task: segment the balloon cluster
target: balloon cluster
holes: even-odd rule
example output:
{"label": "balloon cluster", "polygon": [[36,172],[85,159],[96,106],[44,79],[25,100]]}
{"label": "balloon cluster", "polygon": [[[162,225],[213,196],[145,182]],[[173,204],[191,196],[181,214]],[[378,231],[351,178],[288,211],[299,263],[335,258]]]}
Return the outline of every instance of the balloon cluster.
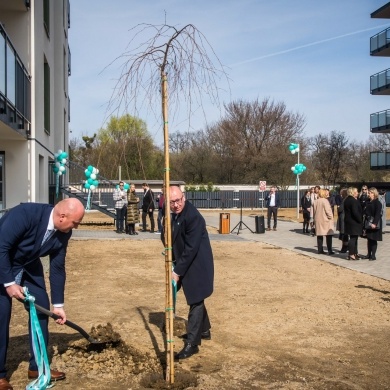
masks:
{"label": "balloon cluster", "polygon": [[301,174],[307,169],[305,165],[303,164],[295,164],[295,165],[291,167],[291,171],[292,170],[294,174],[299,175]]}
{"label": "balloon cluster", "polygon": [[65,164],[66,166],[68,154],[60,149],[57,153],[54,154],[55,159],[56,161],[54,165],[53,166],[53,172],[59,176],[66,173],[66,169]]}
{"label": "balloon cluster", "polygon": [[290,143],[289,148],[290,152],[293,154],[298,153],[299,151],[299,144]]}
{"label": "balloon cluster", "polygon": [[98,187],[99,183],[98,179],[97,181],[97,176],[99,172],[100,171],[96,168],[90,165],[85,171],[86,181],[85,180],[84,188],[85,188],[92,191],[96,189]]}

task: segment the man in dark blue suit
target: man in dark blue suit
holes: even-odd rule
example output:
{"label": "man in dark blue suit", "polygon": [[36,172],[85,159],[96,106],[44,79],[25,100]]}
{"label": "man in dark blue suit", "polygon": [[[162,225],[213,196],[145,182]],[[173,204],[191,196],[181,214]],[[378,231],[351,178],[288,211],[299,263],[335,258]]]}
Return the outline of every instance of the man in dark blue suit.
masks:
{"label": "man in dark blue suit", "polygon": [[[172,221],[172,246],[174,267],[171,278],[177,282],[178,290],[182,285],[189,309],[186,340],[184,347],[175,357],[175,359],[185,359],[198,352],[201,339],[211,339],[210,323],[204,300],[211,295],[213,291],[214,273],[213,256],[204,218],[192,204],[186,201],[184,195],[179,187],[174,186],[170,188],[170,209],[173,214]],[[162,240],[164,243],[164,237],[162,233]]]}
{"label": "man in dark blue suit", "polygon": [[[23,203],[13,208],[0,219],[0,390],[13,388],[6,379],[6,358],[9,339],[9,325],[11,316],[12,298],[24,299],[23,286],[27,287],[30,294],[35,297],[35,302],[49,310],[50,304],[45,285],[43,267],[39,257],[50,256],[50,274],[51,300],[54,313],[62,318],[55,321],[60,324],[65,324],[66,316],[64,309],[64,292],[66,275],[65,270],[65,261],[67,246],[72,233],[72,229],[78,227],[84,215],[84,207],[80,201],[74,198],[70,198],[60,201],[56,206],[34,203]],[[34,356],[30,331],[30,357],[28,375],[29,379],[34,379],[38,377],[38,368]],[[39,320],[46,346],[48,342],[48,317],[43,314],[38,314]],[[51,380],[65,379],[65,374],[51,369]]]}

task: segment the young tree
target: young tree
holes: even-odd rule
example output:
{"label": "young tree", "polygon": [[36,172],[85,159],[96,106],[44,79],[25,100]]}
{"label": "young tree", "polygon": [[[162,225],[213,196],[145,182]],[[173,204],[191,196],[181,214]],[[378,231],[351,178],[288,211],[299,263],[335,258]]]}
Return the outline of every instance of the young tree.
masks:
{"label": "young tree", "polygon": [[[227,77],[222,66],[203,34],[194,25],[189,24],[180,29],[166,24],[158,26],[147,24],[140,24],[134,28],[135,35],[130,44],[134,43],[136,38],[144,37],[151,31],[151,38],[125,53],[119,58],[124,59],[121,73],[108,106],[108,111],[114,112],[120,110],[127,112],[131,111],[131,105],[137,113],[140,104],[146,103],[153,113],[157,107],[161,107],[164,139],[164,186],[169,189],[170,180],[168,117],[169,110],[173,115],[179,109],[180,103],[186,103],[189,124],[194,110],[202,107],[202,100],[205,94],[215,103],[218,99],[217,77]],[[172,285],[171,281],[172,255],[171,250],[166,250],[166,308],[172,308]],[[174,380],[173,344],[168,341],[166,378],[172,384]],[[166,233],[165,238],[165,248],[172,247],[170,229],[170,215],[169,208],[165,207],[165,213]],[[173,339],[173,312],[166,309],[166,327],[169,341]],[[165,204],[169,204],[169,191],[165,191]],[[210,55],[216,59],[219,69],[213,64]],[[156,97],[160,104],[155,104]],[[160,92],[157,97],[156,90]],[[170,98],[168,106],[168,94]]]}

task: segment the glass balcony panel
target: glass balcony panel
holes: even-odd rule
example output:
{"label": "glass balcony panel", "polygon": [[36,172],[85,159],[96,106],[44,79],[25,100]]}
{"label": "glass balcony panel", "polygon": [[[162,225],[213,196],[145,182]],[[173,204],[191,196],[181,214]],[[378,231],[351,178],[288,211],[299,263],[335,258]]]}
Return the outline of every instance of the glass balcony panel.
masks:
{"label": "glass balcony panel", "polygon": [[384,152],[379,152],[378,155],[378,166],[384,166],[386,162],[386,153]]}
{"label": "glass balcony panel", "polygon": [[384,72],[382,72],[378,74],[378,87],[382,87],[386,85],[386,73]]}
{"label": "glass balcony panel", "polygon": [[375,152],[371,152],[370,155],[370,166],[372,167],[376,167],[378,166],[377,159],[377,153]]}
{"label": "glass balcony panel", "polygon": [[6,45],[4,36],[0,33],[0,92],[4,94],[5,96],[5,88],[6,84],[5,80],[6,74],[5,70],[6,68],[5,63],[6,65],[6,59],[5,55],[6,51]]}
{"label": "glass balcony panel", "polygon": [[12,49],[8,44],[7,47],[7,88],[6,93],[7,97],[11,103],[15,105],[15,99],[16,95],[15,91],[16,87],[16,78],[15,59],[15,55]]}
{"label": "glass balcony panel", "polygon": [[378,35],[378,39],[377,48],[378,48],[382,47],[386,45],[386,32],[383,32]]}
{"label": "glass balcony panel", "polygon": [[377,75],[375,75],[370,77],[370,89],[371,91],[378,88],[378,79]]}
{"label": "glass balcony panel", "polygon": [[390,167],[390,153],[388,152],[386,152],[386,166]]}
{"label": "glass balcony panel", "polygon": [[378,127],[381,127],[386,125],[386,113],[384,112],[382,112],[378,114]]}
{"label": "glass balcony panel", "polygon": [[371,129],[379,127],[378,126],[378,115],[376,114],[371,114],[370,117],[370,127]]}

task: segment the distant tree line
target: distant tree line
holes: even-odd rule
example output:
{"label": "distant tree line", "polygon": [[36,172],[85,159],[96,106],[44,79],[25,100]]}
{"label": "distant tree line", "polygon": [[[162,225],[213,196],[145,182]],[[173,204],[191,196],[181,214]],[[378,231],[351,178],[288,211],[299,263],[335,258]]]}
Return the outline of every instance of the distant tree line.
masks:
{"label": "distant tree line", "polygon": [[[297,162],[297,155],[290,154],[288,147],[291,142],[300,144],[300,162],[308,168],[300,177],[300,185],[317,183],[321,185],[332,186],[344,182],[388,181],[390,177],[388,171],[370,171],[370,151],[380,151],[389,150],[390,142],[390,135],[370,135],[367,142],[350,141],[344,132],[333,130],[321,133],[313,137],[306,137],[304,131],[306,123],[304,115],[288,111],[284,103],[275,102],[267,98],[261,101],[257,100],[250,102],[238,100],[225,105],[225,113],[219,121],[199,131],[173,133],[169,135],[171,180],[184,180],[189,185],[203,185],[207,187],[228,184],[256,184],[261,180],[276,184],[282,188],[295,184],[296,178],[291,169]],[[121,177],[125,180],[142,180],[163,179],[164,161],[163,151],[161,147],[156,146],[143,120],[129,115],[118,117],[112,117],[105,128],[100,129],[91,137],[85,136],[81,139],[72,139],[70,143],[70,160],[84,166],[92,165],[99,168],[100,173],[103,177],[114,179],[118,177],[118,167],[121,166]]]}

